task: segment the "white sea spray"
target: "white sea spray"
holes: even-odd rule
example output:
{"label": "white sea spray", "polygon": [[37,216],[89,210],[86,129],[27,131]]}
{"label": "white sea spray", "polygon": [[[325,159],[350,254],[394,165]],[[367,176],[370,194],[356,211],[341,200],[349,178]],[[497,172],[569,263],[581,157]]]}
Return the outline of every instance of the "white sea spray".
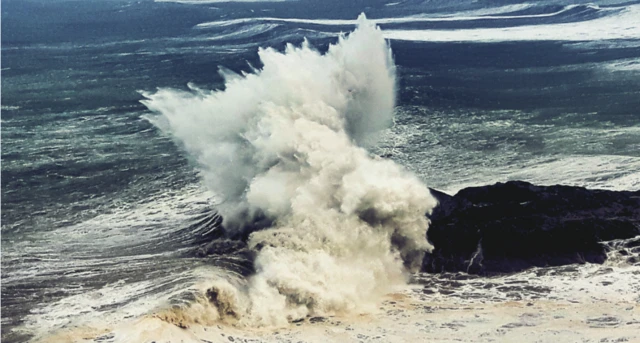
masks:
{"label": "white sea spray", "polygon": [[210,303],[217,307],[220,319],[253,326],[279,326],[307,316],[358,311],[374,305],[379,297],[406,282],[406,269],[417,269],[424,254],[432,248],[425,237],[429,222],[426,216],[436,204],[427,187],[416,177],[392,161],[380,159],[368,153],[366,147],[375,141],[375,133],[391,125],[395,100],[395,69],[390,49],[380,30],[361,15],[356,29],[322,54],[305,42],[301,47],[287,46],[283,53],[269,48],[258,51],[263,68],[240,76],[222,68],[226,82],[224,91],[207,91],[194,88],[192,92],[162,89],[154,93],[145,93],[144,104],[158,114],[152,121],[175,138],[198,161],[206,185],[226,200],[220,209],[225,219],[224,225],[232,230],[242,230],[261,219],[265,228],[251,233],[248,243],[256,252],[255,272],[242,287],[223,280],[208,286]]}

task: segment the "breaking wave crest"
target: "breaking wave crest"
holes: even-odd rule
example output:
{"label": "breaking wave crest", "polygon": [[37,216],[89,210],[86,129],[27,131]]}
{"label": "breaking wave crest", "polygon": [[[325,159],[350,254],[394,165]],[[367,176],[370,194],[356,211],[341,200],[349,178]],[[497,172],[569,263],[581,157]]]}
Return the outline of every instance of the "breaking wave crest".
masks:
{"label": "breaking wave crest", "polygon": [[[391,124],[395,99],[395,70],[390,49],[380,30],[361,14],[355,32],[343,37],[324,54],[314,50],[306,41],[300,48],[289,45],[283,53],[269,48],[258,51],[264,67],[242,75],[220,69],[226,81],[223,91],[207,91],[193,87],[191,92],[163,89],[145,95],[144,104],[159,115],[149,119],[172,136],[198,161],[206,185],[225,199],[220,208],[225,228],[232,232],[248,234],[248,246],[256,252],[255,274],[240,283],[222,279],[206,287],[204,304],[209,310],[202,310],[203,302],[193,304],[210,317],[241,325],[260,326],[279,326],[305,317],[365,310],[384,294],[406,282],[406,271],[418,268],[425,252],[433,249],[425,237],[429,222],[426,216],[437,203],[419,179],[391,161],[378,158],[365,151],[378,132]],[[169,317],[190,317],[186,313],[174,314]]]}

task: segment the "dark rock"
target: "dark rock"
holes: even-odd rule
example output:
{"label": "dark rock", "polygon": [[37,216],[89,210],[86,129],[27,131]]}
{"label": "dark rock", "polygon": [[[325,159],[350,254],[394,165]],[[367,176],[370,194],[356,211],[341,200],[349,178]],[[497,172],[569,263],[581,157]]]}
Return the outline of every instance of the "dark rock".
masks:
{"label": "dark rock", "polygon": [[514,181],[490,186],[466,188],[452,196],[432,189],[432,193],[440,202],[430,217],[432,222],[427,235],[436,248],[432,253],[425,256],[422,270],[428,272],[463,272],[482,274],[517,272],[533,266],[555,266],[576,263],[603,263],[606,258],[606,249],[600,242],[616,239],[627,239],[640,235],[640,192],[593,190],[580,187],[560,186],[536,186],[526,182]]}

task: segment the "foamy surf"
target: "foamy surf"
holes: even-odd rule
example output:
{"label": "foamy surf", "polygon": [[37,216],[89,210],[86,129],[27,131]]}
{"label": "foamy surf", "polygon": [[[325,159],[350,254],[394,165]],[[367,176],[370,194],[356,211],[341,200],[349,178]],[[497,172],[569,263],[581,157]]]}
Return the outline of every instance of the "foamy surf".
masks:
{"label": "foamy surf", "polygon": [[[623,7],[605,9],[611,13],[600,18],[572,23],[530,25],[494,28],[481,28],[446,30],[391,30],[385,31],[385,37],[394,40],[434,42],[497,42],[520,41],[589,41],[612,40],[634,40],[640,38],[640,25],[637,19],[640,12],[640,6],[634,4]],[[595,31],[593,27],[599,27]]]}
{"label": "foamy surf", "polygon": [[[49,332],[36,336],[41,341],[80,341],[92,339],[111,342],[184,341],[216,340],[208,330],[227,334],[241,330],[270,334],[274,328],[287,328],[302,321],[333,316],[356,318],[363,314],[376,312],[380,301],[388,294],[403,288],[431,246],[426,240],[427,216],[437,203],[419,179],[395,163],[372,156],[364,149],[376,140],[377,133],[391,124],[395,99],[395,71],[390,49],[380,30],[362,15],[355,31],[321,54],[306,43],[300,47],[288,46],[284,52],[267,49],[258,51],[264,67],[242,76],[222,69],[226,82],[224,91],[207,91],[195,88],[190,92],[162,89],[155,93],[146,93],[144,103],[158,115],[148,119],[172,136],[198,161],[206,186],[224,201],[219,207],[224,219],[224,226],[234,233],[261,228],[249,236],[248,247],[255,252],[255,274],[246,278],[211,267],[194,267],[193,272],[184,273],[186,289],[173,288],[164,293],[144,296],[114,312],[100,318],[88,318],[56,328],[56,321],[48,321]],[[143,282],[126,287],[151,287]],[[34,318],[32,327],[37,326],[38,319]],[[71,298],[58,304],[74,302]]]}
{"label": "foamy surf", "polygon": [[[320,316],[346,316],[373,311],[383,296],[407,284],[409,272],[418,270],[425,253],[433,249],[425,237],[429,222],[426,216],[436,204],[427,187],[415,176],[392,161],[378,158],[365,149],[376,142],[379,132],[392,124],[396,88],[395,69],[390,49],[381,31],[361,14],[355,32],[342,37],[323,54],[305,42],[299,48],[289,44],[283,53],[269,48],[258,51],[263,67],[240,75],[226,69],[219,70],[226,80],[224,91],[209,91],[193,87],[191,92],[164,89],[145,94],[144,104],[156,114],[147,119],[173,137],[197,162],[208,193],[197,193],[222,200],[215,207],[223,215],[225,229],[233,234],[250,234],[246,245],[255,254],[253,275],[245,279],[230,270],[203,266],[203,262],[173,261],[169,270],[175,271],[176,283],[167,276],[136,280],[123,279],[89,292],[79,292],[38,309],[22,326],[38,341],[81,341],[87,339],[118,342],[146,341],[152,332],[164,340],[186,340],[193,332],[185,329],[217,324],[243,328],[282,328],[299,321]],[[120,231],[107,226],[90,246],[143,246],[154,251],[180,238],[184,230],[177,230],[168,237],[147,230],[139,237],[129,237],[138,228],[125,223],[141,220],[128,214]],[[142,205],[143,223],[166,217],[166,212],[154,202]],[[80,225],[118,225],[120,213],[112,220],[101,216]],[[141,255],[145,263],[165,257],[154,253]],[[70,240],[86,231],[68,227]],[[176,253],[180,252],[184,242],[176,242]]]}
{"label": "foamy surf", "polygon": [[[259,78],[255,84],[282,93],[284,101],[263,92],[237,92],[253,114],[265,104],[252,105],[247,99],[267,99],[277,111],[313,102],[328,104],[336,93],[374,102],[385,113],[384,96],[366,96],[359,83],[344,92],[342,80],[362,78],[350,64],[333,68],[326,60],[341,61],[324,53],[342,32],[352,31],[363,8],[382,29],[424,34],[424,40],[391,40],[398,88],[393,124],[376,143],[377,129],[358,131],[359,124],[349,124],[346,136],[369,153],[364,156],[350,148],[316,154],[323,167],[338,166],[315,184],[322,190],[342,166],[378,170],[380,163],[368,161],[370,154],[393,160],[437,190],[454,192],[463,187],[518,179],[541,185],[561,184],[630,191],[640,188],[637,57],[638,39],[614,39],[634,35],[634,3],[616,1],[596,4],[556,1],[503,4],[468,1],[417,1],[350,3],[303,1],[187,5],[152,1],[54,2],[46,6],[7,0],[2,23],[8,34],[3,53],[2,165],[2,342],[51,341],[127,342],[206,341],[483,341],[637,341],[638,245],[625,244],[624,257],[608,259],[604,264],[531,269],[514,275],[490,278],[464,274],[411,275],[407,284],[413,249],[392,234],[389,245],[380,244],[390,221],[381,220],[380,231],[366,235],[376,218],[360,211],[355,220],[344,220],[342,187],[351,192],[389,181],[377,172],[368,180],[339,178],[326,190],[328,197],[306,187],[313,201],[331,199],[333,203],[319,206],[320,218],[309,222],[310,236],[295,232],[308,209],[289,206],[300,199],[292,190],[281,198],[266,191],[275,182],[262,175],[284,158],[303,184],[318,170],[297,145],[284,155],[279,145],[263,156],[254,146],[257,138],[273,143],[271,126],[258,135],[244,134],[268,122],[260,115],[247,116],[230,138],[222,138],[228,117],[212,120],[214,145],[206,134],[189,140],[189,145],[234,146],[246,160],[237,162],[240,182],[216,187],[209,175],[226,171],[227,162],[187,148],[185,136],[174,135],[164,114],[156,113],[153,120],[168,130],[163,132],[143,118],[151,114],[134,91],[196,84],[179,110],[191,111],[201,97],[218,107],[225,96],[232,112],[236,107],[227,94],[205,89],[223,89],[224,79],[210,74],[218,64],[234,70],[223,72],[229,84],[238,81],[247,90],[247,78]],[[350,293],[342,270],[319,287],[295,299],[299,313],[276,324],[264,306],[254,306],[255,254],[270,252],[261,261],[268,289],[285,287],[285,298],[316,285],[332,267],[327,261],[359,271],[362,263],[388,262],[406,271],[386,277],[384,264],[371,294]],[[274,47],[285,56],[286,41],[297,45],[290,50],[301,50],[304,37],[323,54],[305,54],[297,64],[279,57],[295,77],[310,55],[311,79],[290,88],[288,79],[265,83],[265,72],[246,66],[245,60],[262,70],[257,47]],[[343,249],[343,242],[358,236],[319,230],[338,220],[341,228],[364,220],[362,256]],[[326,80],[325,73],[340,75],[324,97],[313,95],[294,103],[282,87],[307,92]],[[436,209],[428,234],[438,252],[444,245],[437,235],[442,207]],[[309,260],[318,262],[316,280],[296,272]],[[602,251],[569,257],[567,262],[601,261]],[[253,247],[247,247],[249,233],[274,227],[278,237],[254,235]],[[273,189],[300,189],[287,173]],[[363,66],[364,74],[377,78],[391,69]],[[477,249],[470,256],[474,266],[492,257]],[[337,164],[325,164],[323,155],[350,156]],[[286,130],[283,146],[298,138],[300,131]],[[223,199],[226,222],[223,229],[216,210]],[[393,200],[381,191],[366,200]],[[322,296],[332,306],[310,303]],[[290,274],[271,266],[285,263]],[[374,54],[357,53],[359,63]],[[513,205],[527,209],[534,205],[515,201]],[[36,30],[45,16],[47,30]],[[285,259],[294,252],[308,258]],[[462,262],[459,271],[474,271]],[[253,321],[266,311],[265,322]],[[330,207],[337,216],[322,215]],[[328,290],[335,293],[335,299],[326,299]],[[460,31],[461,40],[448,34]]]}
{"label": "foamy surf", "polygon": [[[445,15],[440,15],[436,16],[427,14],[407,16],[407,17],[386,18],[368,19],[372,22],[379,25],[390,24],[401,24],[424,23],[438,22],[477,21],[517,19],[547,18],[560,16],[577,8],[581,5],[569,5],[555,12],[526,15],[510,15],[509,12],[515,12],[524,10],[533,6],[526,4],[521,5],[512,5],[489,9],[461,12]],[[358,21],[350,19],[315,19],[293,18],[259,17],[252,18],[242,18],[201,23],[195,26],[199,29],[215,28],[231,26],[240,24],[259,23],[287,23],[306,24],[324,26],[338,26],[357,25]],[[584,8],[596,11],[605,11],[596,6],[583,6]]]}
{"label": "foamy surf", "polygon": [[[591,265],[536,268],[516,274],[489,278],[463,274],[415,274],[410,285],[403,286],[380,298],[376,309],[363,313],[311,317],[276,329],[245,327],[213,321],[187,322],[183,313],[171,311],[144,316],[120,323],[115,330],[88,328],[59,332],[43,341],[50,342],[148,342],[152,341],[161,342],[320,342],[403,342],[421,340],[452,342],[490,342],[501,341],[544,342],[556,340],[567,341],[636,342],[639,338],[640,323],[638,267],[629,266],[613,256],[604,266]],[[205,308],[196,305],[191,315],[206,314]]]}

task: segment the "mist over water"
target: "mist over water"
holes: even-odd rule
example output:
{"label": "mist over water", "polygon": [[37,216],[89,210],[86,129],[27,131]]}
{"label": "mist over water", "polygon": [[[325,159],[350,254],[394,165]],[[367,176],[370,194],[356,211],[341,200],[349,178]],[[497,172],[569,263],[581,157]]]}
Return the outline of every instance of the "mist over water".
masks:
{"label": "mist over water", "polygon": [[173,136],[199,163],[206,186],[225,199],[221,208],[225,227],[234,230],[245,230],[261,220],[265,229],[253,232],[249,237],[249,247],[257,251],[255,263],[256,273],[241,288],[222,281],[207,292],[222,319],[243,324],[263,326],[279,325],[308,316],[360,310],[374,304],[379,297],[405,282],[405,269],[416,270],[424,254],[433,247],[425,239],[429,221],[426,216],[436,204],[427,187],[416,177],[393,162],[370,155],[364,147],[375,141],[375,134],[391,124],[395,99],[395,70],[390,49],[380,30],[361,14],[356,30],[347,37],[342,37],[323,56],[306,42],[300,47],[287,46],[284,52],[268,49],[259,50],[259,55],[264,67],[249,74],[237,75],[222,68],[226,82],[224,91],[208,91],[195,88],[190,92],[162,89],[153,94],[145,93],[144,105],[160,115],[151,119],[156,125]]}

